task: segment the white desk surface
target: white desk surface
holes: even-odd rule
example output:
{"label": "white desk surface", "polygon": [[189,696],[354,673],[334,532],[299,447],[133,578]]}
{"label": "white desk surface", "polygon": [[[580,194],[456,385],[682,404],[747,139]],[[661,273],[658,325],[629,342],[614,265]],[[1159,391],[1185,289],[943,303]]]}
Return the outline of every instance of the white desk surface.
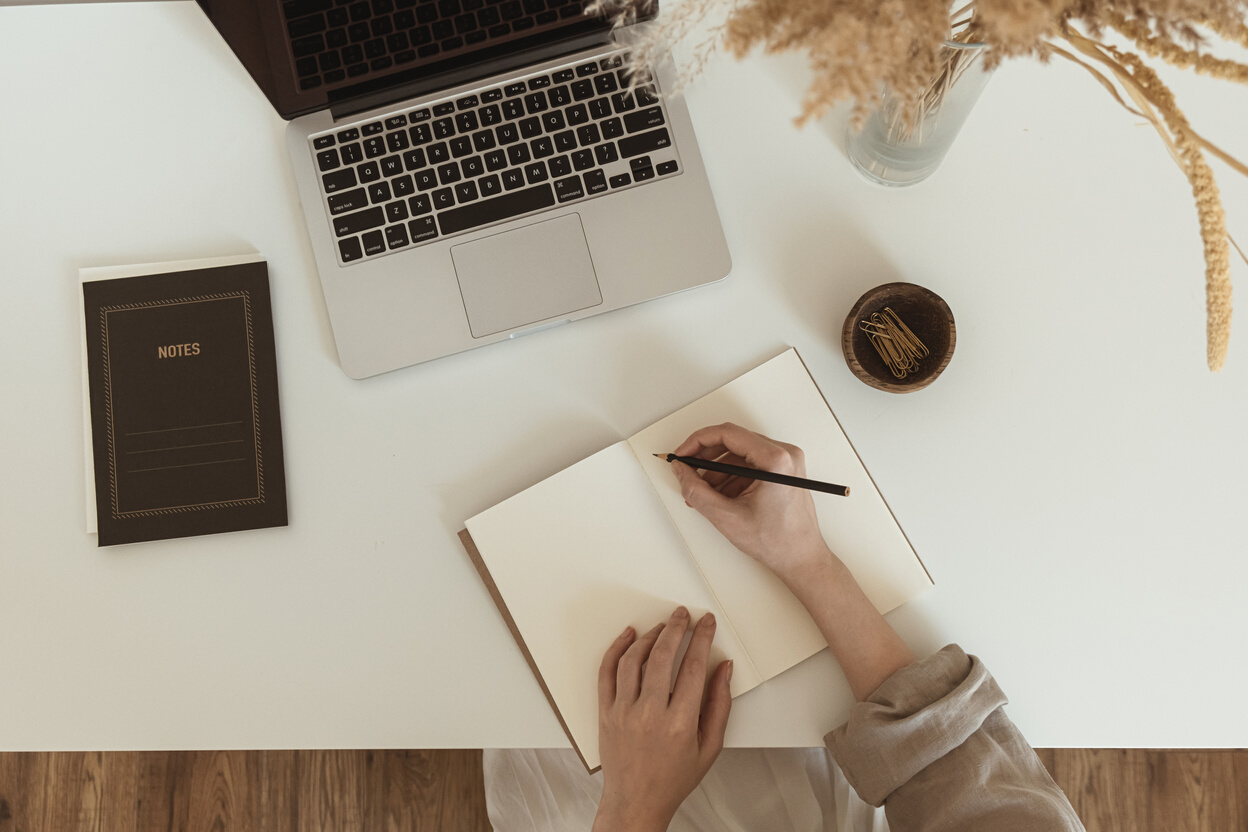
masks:
{"label": "white desk surface", "polygon": [[[710,287],[358,383],[341,374],[282,138],[283,124],[193,2],[0,8],[0,310],[0,459],[0,750],[81,749],[559,746],[567,741],[455,535],[465,518],[642,427],[792,345],[798,348],[934,577],[936,588],[889,618],[920,654],[955,640],[984,659],[1011,699],[1008,711],[1035,746],[1248,747],[1245,586],[1248,582],[1248,318],[1238,318],[1225,372],[1204,369],[1203,259],[1189,187],[1152,131],[1121,111],[1089,77],[1067,64],[1008,63],[991,82],[942,169],[927,184],[897,192],[864,184],[843,157],[840,127],[790,125],[808,78],[801,58],[720,60],[688,96],[735,263],[731,277]],[[240,253],[254,248],[270,263],[291,518],[287,528],[102,549],[84,531],[77,268]],[[853,379],[838,349],[842,317],[863,290],[895,279],[922,283],[945,297],[958,319],[958,352],[935,386],[905,397],[878,392]],[[734,703],[730,745],[814,745],[847,714],[848,691],[827,652]],[[1196,128],[1244,159],[1248,93],[1227,83],[1180,76],[1174,88]],[[1215,162],[1233,231],[1248,245],[1248,184]],[[1233,269],[1243,299],[1246,268]]]}

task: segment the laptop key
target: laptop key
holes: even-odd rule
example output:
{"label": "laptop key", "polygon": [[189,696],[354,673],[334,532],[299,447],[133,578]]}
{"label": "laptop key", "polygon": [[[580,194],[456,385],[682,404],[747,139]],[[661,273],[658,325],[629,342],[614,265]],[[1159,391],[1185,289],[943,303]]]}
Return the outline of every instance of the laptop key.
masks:
{"label": "laptop key", "polygon": [[385,221],[382,207],[373,207],[365,210],[343,215],[333,218],[333,225],[336,236],[340,237],[350,234],[356,234],[383,225]]}
{"label": "laptop key", "polygon": [[558,110],[553,110],[544,114],[541,119],[546,131],[552,133],[564,129],[566,125],[562,111]]}
{"label": "laptop key", "polygon": [[502,103],[502,113],[509,121],[520,118],[524,115],[523,105],[521,99],[508,99]]}
{"label": "laptop key", "polygon": [[629,173],[624,173],[611,177],[609,181],[611,188],[618,188],[630,184],[631,180]]}
{"label": "laptop key", "polygon": [[530,142],[533,159],[541,159],[554,154],[554,148],[550,137],[543,136]]}
{"label": "laptop key", "polygon": [[327,135],[325,136],[316,137],[313,141],[314,148],[320,150],[331,147],[335,144],[335,139],[333,135]]}
{"label": "laptop key", "polygon": [[439,142],[430,145],[426,150],[428,159],[431,164],[439,164],[448,161],[450,157],[449,150],[445,142]]}
{"label": "laptop key", "polygon": [[462,178],[458,164],[455,162],[451,162],[438,167],[438,175],[439,183],[443,185],[447,185],[458,181]]}
{"label": "laptop key", "polygon": [[577,128],[577,136],[581,146],[588,146],[596,144],[602,140],[599,131],[597,124],[590,123]]}
{"label": "laptop key", "polygon": [[363,188],[359,188],[346,192],[328,196],[328,203],[332,216],[361,209],[368,206],[367,191]]}
{"label": "laptop key", "polygon": [[486,198],[494,196],[502,192],[502,188],[500,180],[497,175],[491,174],[478,180],[481,196]]}
{"label": "laptop key", "polygon": [[537,161],[525,166],[524,170],[527,182],[531,185],[547,180],[549,176],[545,163]]}
{"label": "laptop key", "polygon": [[574,175],[554,181],[555,190],[558,202],[562,203],[581,198],[586,195],[579,176]]}
{"label": "laptop key", "polygon": [[576,73],[578,77],[583,77],[592,75],[598,72],[598,66],[596,62],[590,62],[576,67]]}
{"label": "laptop key", "polygon": [[324,189],[326,193],[332,193],[353,187],[357,184],[355,173],[352,168],[347,168],[325,174],[322,178]]}
{"label": "laptop key", "polygon": [[513,191],[494,198],[475,202],[443,212],[438,215],[438,223],[444,235],[499,221],[523,214],[549,207],[555,204],[555,196],[549,184],[543,184],[536,187]]}
{"label": "laptop key", "polygon": [[348,142],[358,140],[360,136],[358,128],[351,128],[338,133],[337,137],[340,142]]}
{"label": "laptop key", "polygon": [[442,118],[433,122],[433,128],[434,136],[439,139],[445,139],[455,134],[454,124],[452,118]]}
{"label": "laptop key", "polygon": [[387,146],[390,152],[397,153],[409,147],[409,142],[407,134],[401,130],[397,130],[386,134],[386,140]]}
{"label": "laptop key", "polygon": [[481,156],[472,156],[463,160],[460,164],[465,178],[473,178],[485,172]]}
{"label": "laptop key", "polygon": [[[455,118],[455,123],[460,133],[470,133],[478,129],[479,125],[476,113],[472,111],[457,114]],[[475,96],[471,97],[475,100]]]}
{"label": "laptop key", "polygon": [[673,160],[660,163],[656,169],[659,176],[665,175],[676,172],[678,169],[678,165],[676,161]]}
{"label": "laptop key", "polygon": [[403,154],[403,158],[405,166],[408,171],[416,170],[425,166],[426,162],[424,151],[418,148],[410,150]]}
{"label": "laptop key", "polygon": [[589,110],[594,119],[603,119],[611,116],[611,108],[609,99],[605,97],[593,99],[589,104]]}
{"label": "laptop key", "polygon": [[381,178],[381,175],[378,163],[374,161],[370,161],[358,167],[358,172],[359,178],[362,183],[366,183],[375,181]]}
{"label": "laptop key", "polygon": [[571,163],[569,157],[565,155],[552,157],[547,164],[548,164],[550,175],[557,178],[568,176],[571,172]]}
{"label": "laptop key", "polygon": [[373,136],[382,133],[384,128],[380,122],[373,122],[362,126],[362,134],[365,136]]}
{"label": "laptop key", "polygon": [[364,140],[364,151],[366,158],[371,159],[384,155],[387,151],[385,140],[380,137],[373,137]]}
{"label": "laptop key", "polygon": [[522,137],[527,139],[542,135],[542,131],[540,119],[536,117],[529,117],[519,122],[520,132]]}
{"label": "laptop key", "polygon": [[495,147],[496,143],[493,132],[487,129],[473,134],[472,139],[473,145],[477,152],[484,152]]}
{"label": "laptop key", "polygon": [[631,135],[620,139],[618,143],[620,155],[626,158],[671,146],[671,140],[666,128],[660,128],[649,132]]}
{"label": "laptop key", "polygon": [[516,144],[508,148],[507,153],[508,159],[512,165],[521,165],[526,162],[530,161],[531,157],[527,145],[523,144]]}
{"label": "laptop key", "polygon": [[339,155],[337,150],[331,149],[320,152],[316,156],[319,169],[321,172],[332,170],[340,166]]}
{"label": "laptop key", "polygon": [[560,152],[566,152],[576,149],[577,143],[574,131],[568,130],[557,134],[553,137],[556,149]]}
{"label": "laptop key", "polygon": [[437,180],[435,172],[431,169],[424,169],[414,174],[413,176],[416,186],[419,191],[427,191],[437,186]]}
{"label": "laptop key", "polygon": [[375,204],[386,202],[392,198],[391,190],[389,183],[384,181],[370,185],[368,189],[370,200]]}
{"label": "laptop key", "polygon": [[581,171],[594,167],[595,163],[593,152],[587,149],[583,149],[572,153],[571,158],[574,170]]}
{"label": "laptop key", "polygon": [[487,127],[495,125],[502,121],[502,116],[499,105],[495,104],[491,104],[479,110],[481,124]]}
{"label": "laptop key", "polygon": [[617,118],[610,118],[600,122],[601,130],[603,138],[608,140],[617,138],[625,133],[621,119]]}
{"label": "laptop key", "polygon": [[339,241],[340,258],[344,263],[356,261],[363,257],[363,251],[358,237],[350,237]]}
{"label": "laptop key", "polygon": [[381,253],[385,251],[385,244],[383,234],[380,230],[368,232],[362,236],[364,251],[366,255],[372,255]]}
{"label": "laptop key", "polygon": [[656,127],[665,123],[664,116],[661,107],[654,106],[643,110],[627,114],[622,119],[627,132],[632,133]]}
{"label": "laptop key", "polygon": [[455,111],[455,106],[453,102],[443,102],[433,106],[433,116],[443,116],[451,114]]}
{"label": "laptop key", "polygon": [[545,92],[539,90],[525,96],[524,100],[527,112],[531,115],[544,111],[548,108],[547,98]]}
{"label": "laptop key", "polygon": [[505,190],[510,191],[516,188],[523,187],[524,183],[522,169],[518,168],[512,168],[503,172],[502,178],[503,185]]}
{"label": "laptop key", "polygon": [[399,222],[407,219],[409,215],[406,203],[401,201],[387,203],[385,206],[385,214],[389,222]]}
{"label": "laptop key", "polygon": [[429,195],[425,194],[417,194],[409,199],[408,203],[410,210],[412,216],[418,216],[432,212],[432,205]]}
{"label": "laptop key", "polygon": [[399,248],[409,244],[407,232],[403,225],[394,225],[386,227],[385,232],[386,240],[391,250]]}
{"label": "laptop key", "polygon": [[386,118],[385,120],[385,126],[387,130],[396,130],[407,125],[407,119],[406,115],[402,114]]}
{"label": "laptop key", "polygon": [[425,216],[413,220],[408,223],[408,227],[412,243],[419,242],[437,237],[438,231],[433,216]]}
{"label": "laptop key", "polygon": [[434,191],[432,195],[432,201],[435,208],[440,210],[454,206],[455,202],[452,188],[446,187]]}
{"label": "laptop key", "polygon": [[415,185],[410,175],[403,175],[393,180],[392,185],[395,198],[411,196],[415,191]]}
{"label": "laptop key", "polygon": [[598,145],[594,147],[594,152],[599,165],[606,165],[617,160],[619,157],[614,143],[608,141],[607,143]]}
{"label": "laptop key", "polygon": [[566,119],[569,125],[574,126],[586,123],[589,119],[588,110],[584,104],[576,104],[565,110]]}
{"label": "laptop key", "polygon": [[588,194],[596,194],[607,190],[608,186],[605,174],[601,169],[597,169],[586,172],[583,176],[585,188]]}
{"label": "laptop key", "polygon": [[[571,81],[575,79],[575,73],[573,69],[565,69],[552,73],[552,80],[556,83],[563,83]],[[562,3],[551,2],[549,5],[562,5]]]}
{"label": "laptop key", "polygon": [[395,155],[386,157],[380,160],[380,165],[383,176],[388,177],[394,176],[403,172],[403,165],[399,156]]}
{"label": "laptop key", "polygon": [[[528,80],[528,90],[537,90],[549,87],[551,84],[551,79],[547,76],[538,76]],[[526,0],[528,3],[530,0]]]}
{"label": "laptop key", "polygon": [[461,204],[467,203],[475,200],[479,197],[475,182],[469,181],[455,185],[454,189],[457,201]]}
{"label": "laptop key", "polygon": [[457,136],[449,142],[452,158],[460,158],[473,152],[473,147],[471,138],[467,136]]}
{"label": "laptop key", "polygon": [[615,75],[612,73],[605,73],[594,76],[593,82],[596,90],[599,95],[606,95],[610,93],[615,92],[618,88]]}
{"label": "laptop key", "polygon": [[513,143],[519,140],[519,134],[516,125],[508,123],[499,126],[495,131],[499,144],[504,145]]}
{"label": "laptop key", "polygon": [[412,144],[418,146],[432,141],[432,133],[428,124],[420,124],[410,128],[409,133]]}
{"label": "laptop key", "polygon": [[507,166],[506,154],[502,149],[497,149],[485,154],[484,159],[486,169],[491,172],[499,170]]}
{"label": "laptop key", "polygon": [[552,107],[563,107],[572,102],[569,88],[565,85],[554,87],[548,91],[548,99]]}
{"label": "laptop key", "polygon": [[429,120],[431,117],[431,111],[427,108],[423,108],[418,110],[414,111],[409,114],[409,118],[412,124]]}

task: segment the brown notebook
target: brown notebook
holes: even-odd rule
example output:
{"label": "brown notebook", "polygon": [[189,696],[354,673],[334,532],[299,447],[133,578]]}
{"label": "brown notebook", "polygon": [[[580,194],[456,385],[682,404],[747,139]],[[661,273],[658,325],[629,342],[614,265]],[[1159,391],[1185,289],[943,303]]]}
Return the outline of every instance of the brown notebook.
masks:
{"label": "brown notebook", "polygon": [[277,374],[267,269],[258,256],[89,270],[81,271],[85,334],[85,357],[92,480],[89,489],[99,546],[287,525],[287,509]]}
{"label": "brown notebook", "polygon": [[610,446],[466,521],[461,539],[579,756],[591,771],[599,766],[596,674],[604,651],[627,625],[643,633],[683,603],[696,618],[711,610],[719,623],[709,668],[728,658],[735,661],[730,693],[736,698],[806,659],[827,646],[806,611],[774,575],[735,548],[683,499],[669,464],[651,455],[673,451],[697,427],[729,421],[804,447],[809,477],[851,486],[851,497],[812,493],[823,533],[877,608],[886,613],[931,586],[930,578],[796,352],[791,349],[625,440]]}

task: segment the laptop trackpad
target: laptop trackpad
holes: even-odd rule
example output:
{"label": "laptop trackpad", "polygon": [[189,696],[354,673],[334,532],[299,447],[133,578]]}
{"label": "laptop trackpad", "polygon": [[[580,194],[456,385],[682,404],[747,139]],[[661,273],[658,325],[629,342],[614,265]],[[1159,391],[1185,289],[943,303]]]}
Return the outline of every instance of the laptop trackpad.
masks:
{"label": "laptop trackpad", "polygon": [[451,252],[473,337],[481,337],[559,316],[600,304],[602,299],[579,215],[572,214],[452,247]]}

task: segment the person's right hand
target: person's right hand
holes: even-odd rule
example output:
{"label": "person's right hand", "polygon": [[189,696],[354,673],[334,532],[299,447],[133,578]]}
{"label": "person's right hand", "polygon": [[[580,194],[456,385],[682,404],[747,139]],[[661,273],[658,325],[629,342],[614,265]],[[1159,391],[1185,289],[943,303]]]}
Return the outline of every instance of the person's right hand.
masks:
{"label": "person's right hand", "polygon": [[[809,569],[828,563],[833,557],[822,537],[811,496],[808,490],[707,471],[701,472],[679,462],[671,463],[686,503],[704,515],[732,544],[770,569],[787,584],[801,580],[801,575]],[[696,431],[673,452],[679,456],[691,456],[796,476],[805,477],[804,453],[798,447],[767,438],[730,422]]]}

